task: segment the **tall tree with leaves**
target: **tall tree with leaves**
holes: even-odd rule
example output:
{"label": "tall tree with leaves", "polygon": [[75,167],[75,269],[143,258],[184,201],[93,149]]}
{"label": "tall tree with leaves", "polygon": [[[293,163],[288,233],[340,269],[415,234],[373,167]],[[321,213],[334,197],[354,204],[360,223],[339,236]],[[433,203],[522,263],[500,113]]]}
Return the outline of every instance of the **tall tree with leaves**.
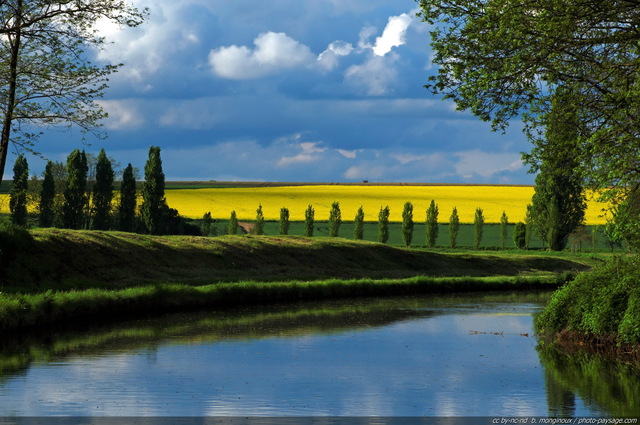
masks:
{"label": "tall tree with leaves", "polygon": [[[460,110],[469,110],[481,119],[492,122],[493,129],[503,130],[518,116],[522,118],[529,138],[538,146],[560,115],[568,116],[574,138],[558,138],[561,143],[571,142],[575,145],[570,151],[589,188],[603,191],[606,199],[612,202],[614,215],[622,211],[616,207],[640,192],[640,169],[638,162],[640,123],[640,55],[637,48],[640,38],[637,28],[639,7],[636,2],[615,0],[611,2],[543,0],[530,2],[458,0],[454,1],[420,0],[421,16],[426,22],[437,25],[431,34],[438,74],[430,78],[427,87],[432,91],[454,101]],[[640,222],[636,213],[613,221],[620,229],[620,237],[640,238]],[[571,99],[564,103],[571,108],[568,114],[557,113],[559,98]],[[544,144],[542,149],[555,151],[556,139]],[[564,197],[556,196],[562,214]]]}
{"label": "tall tree with leaves", "polygon": [[508,227],[509,223],[508,218],[505,211],[503,211],[503,212],[500,219],[500,229],[501,243],[501,247],[503,250],[506,248],[506,244],[508,235]]}
{"label": "tall tree with leaves", "polygon": [[55,207],[56,187],[53,172],[53,168],[54,166],[52,161],[48,161],[45,168],[42,184],[38,209],[39,211],[39,227],[49,227],[53,226],[55,218]]}
{"label": "tall tree with leaves", "polygon": [[290,213],[288,208],[283,207],[280,211],[280,215],[279,230],[280,235],[288,235],[290,224],[289,217],[290,219]]}
{"label": "tall tree with leaves", "polygon": [[413,206],[411,202],[406,202],[403,209],[402,218],[402,229],[401,227],[403,241],[407,247],[411,245],[412,240],[413,236],[414,225],[413,216]]}
{"label": "tall tree with leaves", "polygon": [[532,171],[537,172],[535,190],[532,200],[531,214],[535,231],[548,244],[550,249],[556,251],[564,249],[570,236],[584,221],[586,203],[583,186],[583,176],[580,170],[580,163],[576,156],[579,122],[576,112],[575,96],[558,89],[552,101],[552,108],[548,116],[545,140],[539,140],[530,155],[525,155],[525,159],[531,166]]}
{"label": "tall tree with leaves", "polygon": [[256,219],[254,225],[253,233],[256,235],[263,235],[264,233],[264,216],[263,212],[262,205],[260,204],[256,211]]}
{"label": "tall tree with leaves", "polygon": [[236,212],[235,210],[231,212],[228,227],[228,234],[232,235],[236,235],[238,231],[239,225]]}
{"label": "tall tree with leaves", "polygon": [[120,190],[120,200],[118,208],[118,228],[123,231],[128,232],[133,232],[135,229],[136,214],[137,198],[137,185],[133,168],[131,164],[129,163],[123,172]]}
{"label": "tall tree with leaves", "polygon": [[339,230],[341,223],[341,212],[339,202],[337,201],[332,204],[330,212],[329,221],[329,236],[334,237],[339,236]]}
{"label": "tall tree with leaves", "polygon": [[389,222],[390,210],[388,206],[384,207],[381,207],[379,212],[378,221],[378,242],[386,244],[389,238]]}
{"label": "tall tree with leaves", "polygon": [[164,231],[166,217],[168,209],[165,197],[165,176],[162,169],[162,163],[160,155],[160,147],[150,146],[148,159],[145,165],[145,181],[142,187],[142,193],[141,216],[142,222],[145,227],[147,232],[151,234],[162,234]]}
{"label": "tall tree with leaves", "polygon": [[475,212],[474,219],[474,243],[475,249],[479,249],[482,241],[484,226],[484,216],[482,208],[477,208]]}
{"label": "tall tree with leaves", "polygon": [[364,219],[365,215],[364,214],[363,208],[364,207],[360,206],[356,214],[354,221],[354,239],[358,240],[362,240],[364,235]]}
{"label": "tall tree with leaves", "polygon": [[64,193],[64,200],[62,208],[62,217],[63,227],[73,229],[79,229],[84,227],[85,223],[85,211],[88,204],[87,187],[87,176],[88,168],[86,155],[83,149],[82,153],[76,148],[67,158],[67,181]]}
{"label": "tall tree with leaves", "polygon": [[0,87],[0,108],[3,118],[0,139],[0,176],[4,171],[8,149],[11,142],[30,150],[40,134],[39,129],[55,125],[77,126],[83,131],[101,136],[99,120],[107,116],[95,99],[102,97],[107,87],[108,76],[116,71],[120,65],[107,65],[101,66],[91,63],[89,52],[103,49],[107,41],[96,31],[96,21],[111,21],[123,27],[133,27],[142,23],[148,13],[130,6],[123,0],[5,0],[0,3],[0,67],[3,71]]}
{"label": "tall tree with leaves", "polygon": [[428,247],[432,248],[436,246],[439,231],[438,220],[438,216],[439,212],[438,207],[434,200],[432,200],[429,207],[427,211],[426,220],[426,241]]}
{"label": "tall tree with leaves", "polygon": [[456,207],[454,207],[451,215],[449,221],[449,228],[448,226],[449,233],[449,237],[450,247],[454,250],[457,246],[457,239],[460,227],[460,222]]}
{"label": "tall tree with leaves", "polygon": [[23,155],[19,155],[15,161],[13,170],[14,172],[13,183],[10,192],[10,210],[13,223],[20,226],[25,226],[27,219],[27,206],[28,178],[29,172],[27,160]]}
{"label": "tall tree with leaves", "polygon": [[110,161],[107,157],[105,150],[101,149],[97,159],[96,170],[96,178],[93,190],[93,215],[92,228],[98,230],[108,230],[111,226],[111,206],[113,198],[113,192],[114,172]]}
{"label": "tall tree with leaves", "polygon": [[310,203],[305,211],[305,236],[308,237],[313,237],[314,231],[314,221],[315,211],[312,205]]}

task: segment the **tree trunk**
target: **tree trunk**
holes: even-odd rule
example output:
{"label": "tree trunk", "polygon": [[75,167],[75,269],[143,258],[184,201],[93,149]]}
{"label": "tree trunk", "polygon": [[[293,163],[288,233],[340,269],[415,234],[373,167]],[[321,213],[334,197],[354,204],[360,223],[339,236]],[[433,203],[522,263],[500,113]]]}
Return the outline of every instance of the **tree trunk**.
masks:
{"label": "tree trunk", "polygon": [[5,107],[6,109],[0,141],[0,181],[4,173],[8,151],[15,105],[15,101],[17,86],[17,82],[19,55],[21,46],[21,32],[22,18],[21,14],[22,8],[22,0],[17,0],[17,12],[14,24],[15,32],[13,36],[9,35],[9,40],[11,47],[11,54],[9,70],[9,90]]}

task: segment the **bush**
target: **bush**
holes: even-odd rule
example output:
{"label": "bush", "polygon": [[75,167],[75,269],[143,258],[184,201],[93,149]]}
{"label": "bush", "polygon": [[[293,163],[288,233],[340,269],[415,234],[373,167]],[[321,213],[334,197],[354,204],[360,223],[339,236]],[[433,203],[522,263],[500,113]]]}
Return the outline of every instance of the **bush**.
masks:
{"label": "bush", "polygon": [[554,293],[552,299],[546,308],[536,319],[536,328],[540,331],[559,332],[565,330],[573,331],[597,337],[615,336],[619,342],[640,343],[640,290],[637,285],[640,280],[640,257],[626,258],[616,258],[586,273],[581,274],[573,281]]}

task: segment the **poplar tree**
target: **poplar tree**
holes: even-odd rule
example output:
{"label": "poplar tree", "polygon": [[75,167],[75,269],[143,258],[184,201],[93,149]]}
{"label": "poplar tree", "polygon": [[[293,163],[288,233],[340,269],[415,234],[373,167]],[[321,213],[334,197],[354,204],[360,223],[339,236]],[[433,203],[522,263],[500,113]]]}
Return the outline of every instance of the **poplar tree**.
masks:
{"label": "poplar tree", "polygon": [[333,202],[330,212],[329,221],[329,235],[332,237],[337,237],[339,234],[339,230],[341,223],[341,212],[339,202]]}
{"label": "poplar tree", "polygon": [[450,247],[454,249],[457,247],[457,239],[459,231],[460,225],[459,217],[457,212],[457,208],[454,207],[451,215],[449,221],[449,235]]}
{"label": "poplar tree", "polygon": [[389,222],[390,210],[388,206],[380,208],[378,219],[378,241],[383,244],[387,243],[389,236]]}
{"label": "poplar tree", "polygon": [[503,211],[500,221],[500,227],[501,243],[501,247],[503,250],[506,248],[506,244],[508,233],[508,218],[505,211]]}
{"label": "poplar tree", "polygon": [[211,234],[211,230],[212,220],[211,212],[207,212],[203,214],[202,220],[201,231],[203,236],[208,236]]}
{"label": "poplar tree", "polygon": [[85,152],[76,149],[67,157],[67,181],[64,193],[64,200],[62,208],[62,219],[63,227],[73,229],[79,229],[84,226],[85,212],[88,202],[88,197],[86,192],[87,186],[87,180],[88,166]]}
{"label": "poplar tree", "polygon": [[39,227],[49,227],[53,226],[55,215],[55,209],[54,205],[56,193],[55,182],[53,171],[54,165],[52,161],[48,161],[45,170],[40,195],[39,208]]}
{"label": "poplar tree", "polygon": [[356,214],[354,221],[354,239],[358,240],[362,240],[364,235],[364,213],[363,208],[364,207],[360,206]]}
{"label": "poplar tree", "polygon": [[264,215],[262,209],[262,205],[260,204],[256,211],[256,219],[253,233],[256,235],[263,235],[264,233]]}
{"label": "poplar tree", "polygon": [[236,235],[238,231],[239,225],[237,218],[237,216],[235,210],[231,212],[230,217],[228,229],[228,234],[232,235]]}
{"label": "poplar tree", "polygon": [[133,232],[135,229],[136,209],[137,203],[137,193],[136,182],[132,165],[129,162],[123,173],[120,191],[120,202],[118,208],[118,226],[120,230],[127,232]]}
{"label": "poplar tree", "polygon": [[312,205],[310,203],[305,211],[305,236],[308,237],[313,237],[314,231],[314,221],[315,211]]}
{"label": "poplar tree", "polygon": [[289,218],[290,214],[288,209],[284,207],[280,210],[279,235],[288,235],[290,224]]}
{"label": "poplar tree", "polygon": [[439,210],[437,205],[433,199],[427,211],[426,222],[426,236],[427,246],[431,248],[435,247],[437,242],[438,232],[439,234],[438,218]]}
{"label": "poplar tree", "polygon": [[475,249],[479,249],[480,247],[483,235],[484,219],[483,211],[481,208],[477,208],[475,212],[474,221],[474,237]]}
{"label": "poplar tree", "polygon": [[14,174],[12,187],[10,193],[10,205],[11,217],[14,224],[21,226],[25,226],[27,221],[27,204],[28,182],[28,176],[29,172],[27,160],[23,155],[19,155],[16,160],[13,168]]}
{"label": "poplar tree", "polygon": [[402,218],[402,235],[403,241],[407,247],[411,245],[413,234],[414,227],[413,214],[413,206],[411,202],[406,202],[403,209]]}
{"label": "poplar tree", "polygon": [[111,162],[107,157],[105,150],[101,149],[97,159],[96,168],[96,180],[93,189],[93,215],[92,228],[98,230],[108,230],[111,226],[111,205],[113,197],[113,191],[114,173]]}
{"label": "poplar tree", "polygon": [[165,220],[168,209],[165,197],[165,177],[162,168],[162,163],[160,155],[160,147],[150,146],[148,159],[145,165],[145,181],[142,187],[142,193],[141,218],[147,232],[151,234],[161,234],[164,230]]}

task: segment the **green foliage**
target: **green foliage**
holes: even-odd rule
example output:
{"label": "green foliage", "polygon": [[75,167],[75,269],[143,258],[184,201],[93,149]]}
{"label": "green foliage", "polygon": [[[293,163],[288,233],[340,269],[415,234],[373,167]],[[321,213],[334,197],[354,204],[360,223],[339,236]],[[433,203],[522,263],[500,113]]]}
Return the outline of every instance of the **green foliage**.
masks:
{"label": "green foliage", "polygon": [[132,232],[135,230],[136,216],[137,196],[136,181],[132,165],[129,163],[125,169],[123,175],[120,190],[120,200],[118,208],[118,227],[121,231]]}
{"label": "green foliage", "polygon": [[31,234],[21,226],[16,225],[3,217],[0,217],[0,270],[3,270],[0,274],[0,284],[6,284],[5,280],[7,276],[7,270],[8,266],[18,255],[27,253],[33,241]]}
{"label": "green foliage", "polygon": [[231,212],[230,218],[228,226],[228,234],[232,235],[236,235],[238,231],[239,225],[236,212],[235,210]]}
{"label": "green foliage", "polygon": [[411,202],[406,202],[403,209],[402,218],[402,238],[404,243],[407,247],[411,245],[412,240],[413,236],[414,225],[413,216],[413,206]]}
{"label": "green foliage", "polygon": [[460,227],[460,223],[459,218],[456,207],[454,207],[451,215],[449,221],[449,228],[448,226],[449,234],[449,243],[451,248],[455,249],[457,245],[457,240]]}
{"label": "green foliage", "polygon": [[364,213],[362,205],[358,210],[355,217],[354,222],[354,239],[357,240],[362,240],[364,235]]}
{"label": "green foliage", "polygon": [[117,25],[133,27],[142,23],[147,13],[120,1],[100,0],[71,2],[60,0],[21,0],[1,3],[0,11],[3,37],[0,46],[3,53],[0,62],[3,78],[0,90],[0,102],[3,113],[3,120],[0,141],[0,176],[4,173],[6,159],[9,143],[13,143],[31,151],[35,142],[44,128],[60,125],[67,126],[76,125],[83,131],[102,137],[100,120],[107,115],[95,100],[102,97],[107,87],[108,76],[116,71],[118,66],[109,64],[98,66],[90,61],[88,51],[99,51],[106,46],[106,40],[95,32],[95,23],[103,19]]}
{"label": "green foliage", "polygon": [[148,159],[145,165],[145,181],[142,187],[142,195],[141,216],[142,222],[148,234],[160,234],[164,233],[165,215],[168,209],[165,197],[165,176],[162,169],[162,163],[160,155],[160,147],[150,146]]}
{"label": "green foliage", "polygon": [[253,233],[256,235],[264,235],[264,216],[262,208],[262,205],[260,204],[256,211],[256,218],[254,226]]}
{"label": "green foliage", "polygon": [[114,172],[110,161],[107,157],[105,150],[101,149],[97,159],[96,170],[96,180],[93,189],[93,217],[92,228],[98,230],[108,230],[111,226],[111,205],[113,197],[113,192]]}
{"label": "green foliage", "polygon": [[475,249],[479,249],[481,244],[483,234],[484,222],[484,217],[482,208],[477,208],[475,212],[474,219],[474,243]]}
{"label": "green foliage", "polygon": [[28,176],[29,172],[27,160],[23,155],[19,155],[16,160],[13,168],[14,174],[12,187],[10,193],[10,208],[12,220],[16,225],[22,226],[26,226],[27,212]]}
{"label": "green foliage", "polygon": [[314,219],[315,211],[312,205],[310,203],[305,211],[305,230],[304,235],[307,237],[313,237],[314,229]]}
{"label": "green foliage", "polygon": [[530,245],[533,234],[533,230],[532,205],[528,203],[526,211],[524,225],[525,223],[525,248],[528,249],[530,248]]}
{"label": "green foliage", "polygon": [[515,227],[513,235],[514,245],[519,249],[525,249],[527,245],[526,244],[526,225],[522,222],[518,222]]}
{"label": "green foliage", "polygon": [[279,233],[281,235],[288,235],[289,232],[290,222],[289,220],[290,214],[288,209],[283,207],[280,211]]}
{"label": "green foliage", "polygon": [[330,212],[329,221],[329,236],[334,237],[339,236],[339,230],[341,223],[341,212],[339,202],[336,201],[332,204]]}
{"label": "green foliage", "polygon": [[389,220],[390,210],[388,206],[380,208],[378,219],[378,242],[383,243],[387,243],[389,236]]}
{"label": "green foliage", "polygon": [[211,234],[212,228],[212,219],[211,212],[206,212],[203,216],[201,226],[201,231],[203,236],[208,236]]}
{"label": "green foliage", "polygon": [[56,187],[53,172],[53,162],[48,160],[44,173],[40,195],[39,210],[39,227],[49,227],[53,226],[55,218],[55,207]]}
{"label": "green foliage", "polygon": [[578,275],[576,279],[557,291],[547,307],[536,319],[536,327],[541,331],[559,332],[565,329],[599,337],[616,336],[620,342],[640,343],[640,307],[638,285],[640,278],[640,260],[637,256],[629,258],[615,258],[589,272]]}
{"label": "green foliage", "polygon": [[426,220],[426,238],[427,246],[431,248],[435,247],[436,245],[439,229],[438,222],[438,218],[439,210],[437,205],[433,199],[427,211]]}
{"label": "green foliage", "polygon": [[88,204],[87,189],[87,178],[88,168],[86,155],[84,151],[80,152],[77,148],[67,157],[67,182],[64,194],[64,202],[62,208],[62,213],[63,227],[73,229],[79,229],[84,227],[85,213]]}
{"label": "green foliage", "polygon": [[[555,172],[575,173],[584,178],[590,187],[607,191],[621,200],[640,183],[640,169],[637,165],[640,120],[634,118],[640,115],[640,61],[636,55],[638,39],[634,25],[630,24],[629,16],[636,16],[637,4],[630,2],[613,2],[607,7],[600,7],[591,2],[568,1],[518,2],[462,0],[453,2],[434,0],[420,0],[421,17],[436,28],[431,32],[437,75],[430,78],[427,88],[454,101],[459,110],[469,110],[482,120],[491,121],[494,129],[504,130],[518,116],[523,118],[529,138],[537,145],[547,129],[559,137],[547,137],[539,153],[548,154],[547,159],[554,161],[553,152],[563,153],[556,158],[567,163],[552,165],[538,183],[551,193]],[[640,221],[631,219],[619,232],[639,236]],[[564,196],[556,192],[561,217],[565,216]],[[545,195],[539,205],[548,205],[551,196]],[[577,195],[567,201],[579,205],[581,201]],[[563,230],[555,232],[561,242]],[[573,144],[571,149],[565,149],[565,143]]]}
{"label": "green foliage", "polygon": [[508,224],[509,226],[508,218],[505,211],[503,211],[500,221],[500,229],[501,243],[501,247],[503,250],[506,248],[506,244],[508,233]]}

